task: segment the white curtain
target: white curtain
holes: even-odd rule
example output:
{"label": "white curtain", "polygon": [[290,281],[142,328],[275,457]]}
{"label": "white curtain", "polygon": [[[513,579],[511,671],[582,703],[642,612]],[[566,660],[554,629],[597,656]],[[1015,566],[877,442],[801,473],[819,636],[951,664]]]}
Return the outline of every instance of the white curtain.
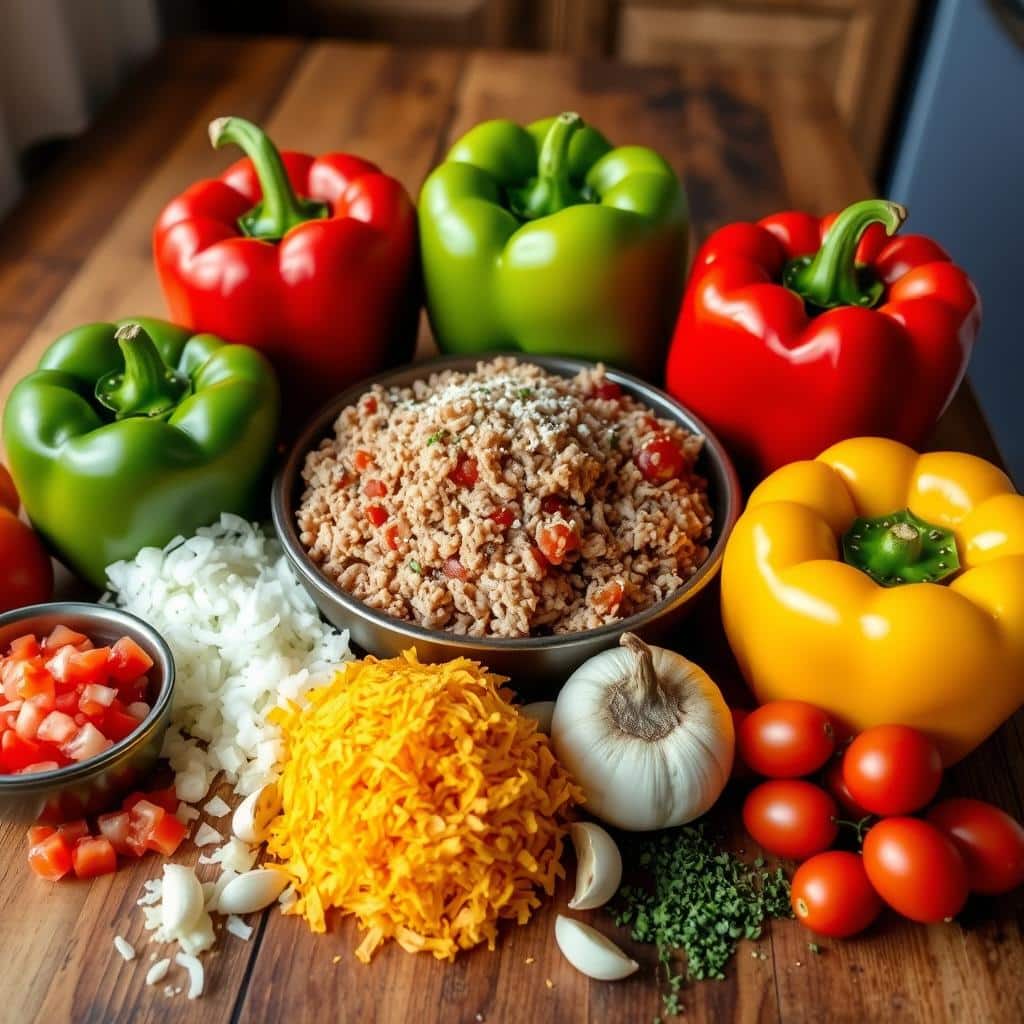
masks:
{"label": "white curtain", "polygon": [[151,53],[159,41],[159,22],[155,0],[0,0],[0,214],[14,202],[21,188],[18,173],[18,152],[37,141],[77,134],[86,127],[92,114],[116,89],[123,76]]}

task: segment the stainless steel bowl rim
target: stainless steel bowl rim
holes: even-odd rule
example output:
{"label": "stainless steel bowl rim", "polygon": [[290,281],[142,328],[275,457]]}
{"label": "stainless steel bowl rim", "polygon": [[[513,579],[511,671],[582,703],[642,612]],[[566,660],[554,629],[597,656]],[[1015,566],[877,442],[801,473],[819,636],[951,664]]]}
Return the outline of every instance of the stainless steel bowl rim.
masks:
{"label": "stainless steel bowl rim", "polygon": [[0,774],[0,795],[9,790],[26,793],[81,781],[105,769],[148,741],[151,726],[158,721],[172,700],[175,681],[175,666],[173,656],[164,638],[152,625],[135,615],[110,605],[71,601],[58,601],[24,607],[0,614],[0,628],[41,616],[75,616],[94,620],[141,634],[153,645],[159,656],[158,664],[163,675],[162,685],[149,713],[132,733],[99,754],[78,763],[43,772],[24,774]]}
{"label": "stainless steel bowl rim", "polygon": [[340,603],[350,613],[414,641],[428,641],[474,651],[532,651],[588,645],[642,627],[684,603],[691,591],[701,589],[707,577],[719,569],[730,532],[739,514],[740,483],[726,448],[700,418],[662,390],[626,372],[607,366],[607,378],[623,386],[633,397],[653,407],[668,406],[673,417],[681,426],[703,436],[706,456],[718,465],[727,483],[722,500],[725,511],[716,527],[718,535],[707,557],[695,574],[667,598],[629,617],[593,629],[541,637],[507,638],[473,637],[444,630],[435,630],[374,610],[333,583],[315,567],[298,538],[292,499],[305,457],[329,432],[338,414],[373,385],[405,386],[411,381],[447,369],[464,370],[474,368],[479,361],[505,356],[540,366],[561,376],[571,376],[597,364],[567,357],[545,357],[510,351],[485,353],[476,357],[446,356],[415,363],[370,377],[345,390],[314,414],[290,448],[285,463],[274,479],[271,504],[274,527],[291,565],[303,580],[326,598]]}

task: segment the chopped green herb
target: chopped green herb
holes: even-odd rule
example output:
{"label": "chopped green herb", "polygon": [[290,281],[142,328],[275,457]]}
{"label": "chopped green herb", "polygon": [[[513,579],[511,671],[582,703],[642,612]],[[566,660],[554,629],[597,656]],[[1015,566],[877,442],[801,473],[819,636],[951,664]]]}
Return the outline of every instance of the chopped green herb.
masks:
{"label": "chopped green herb", "polygon": [[685,827],[642,842],[637,861],[652,874],[652,887],[622,886],[612,912],[617,924],[629,926],[633,940],[654,944],[668,980],[668,990],[663,997],[665,1012],[678,1014],[678,991],[685,977],[671,968],[674,954],[685,955],[685,976],[689,980],[720,979],[741,938],[759,939],[765,919],[791,916],[789,884],[780,869],[770,872],[744,863],[737,857],[720,849],[709,837],[703,825]]}
{"label": "chopped green herb", "polygon": [[446,429],[442,429],[429,436],[426,443],[428,447],[439,442],[443,442],[447,441],[450,432]]}
{"label": "chopped green herb", "polygon": [[416,559],[411,559],[408,564],[409,568],[415,573],[420,574],[422,573],[422,569],[420,564]]}
{"label": "chopped green herb", "polygon": [[533,392],[532,388],[525,387],[517,389],[516,394],[518,398],[524,401],[532,397]]}

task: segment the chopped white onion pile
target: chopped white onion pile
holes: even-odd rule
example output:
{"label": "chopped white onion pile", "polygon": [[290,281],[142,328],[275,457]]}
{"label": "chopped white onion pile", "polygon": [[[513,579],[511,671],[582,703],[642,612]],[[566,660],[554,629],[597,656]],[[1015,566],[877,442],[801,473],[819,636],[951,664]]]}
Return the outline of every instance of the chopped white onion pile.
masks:
{"label": "chopped white onion pile", "polygon": [[347,632],[338,632],[322,621],[315,606],[291,570],[276,539],[237,516],[223,515],[218,523],[200,530],[190,539],[176,538],[165,549],[145,548],[131,561],[117,562],[106,569],[112,594],[106,598],[147,620],[164,636],[175,658],[177,677],[172,723],[163,748],[175,772],[178,798],[194,803],[204,797],[217,773],[223,770],[237,793],[246,796],[278,778],[282,753],[279,731],[265,721],[265,712],[284,699],[295,699],[311,687],[328,681],[336,664],[350,657]]}
{"label": "chopped white onion pile", "polygon": [[223,842],[224,838],[222,834],[207,823],[204,822],[200,824],[193,841],[195,846],[200,847]]}

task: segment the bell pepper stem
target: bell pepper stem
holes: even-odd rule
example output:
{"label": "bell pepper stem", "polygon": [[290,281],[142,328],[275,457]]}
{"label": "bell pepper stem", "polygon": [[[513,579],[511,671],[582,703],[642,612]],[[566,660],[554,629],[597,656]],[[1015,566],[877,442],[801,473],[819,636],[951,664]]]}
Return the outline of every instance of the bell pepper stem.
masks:
{"label": "bell pepper stem", "polygon": [[572,112],[564,112],[556,118],[547,131],[539,151],[537,176],[524,187],[510,190],[511,207],[521,218],[529,220],[551,215],[569,206],[584,202],[583,194],[571,183],[569,169],[569,150],[572,137],[584,124],[579,114]]}
{"label": "bell pepper stem", "polygon": [[790,261],[783,273],[783,283],[802,297],[810,306],[824,310],[845,306],[873,307],[880,301],[884,292],[884,282],[866,278],[856,265],[856,252],[862,236],[870,225],[881,222],[890,237],[896,232],[907,216],[907,210],[901,205],[887,200],[871,199],[859,202],[845,208],[834,221],[817,253]]}
{"label": "bell pepper stem", "polygon": [[96,385],[96,397],[100,403],[115,413],[117,420],[133,417],[161,417],[171,413],[191,391],[191,383],[188,378],[167,366],[146,331],[137,322],[120,326],[115,335],[125,362],[124,370],[105,374]]}
{"label": "bell pepper stem", "polygon": [[858,518],[842,539],[843,558],[846,563],[862,571],[884,587],[910,583],[938,583],[959,569],[960,565],[955,536],[951,531],[922,520],[908,509],[872,519]]}
{"label": "bell pepper stem", "polygon": [[279,241],[289,230],[306,221],[326,218],[331,214],[327,204],[297,196],[293,190],[279,152],[265,132],[252,122],[238,117],[222,117],[209,122],[209,137],[214,149],[229,145],[238,145],[251,160],[260,183],[262,198],[257,204],[238,219],[239,229],[249,237],[269,241]]}

